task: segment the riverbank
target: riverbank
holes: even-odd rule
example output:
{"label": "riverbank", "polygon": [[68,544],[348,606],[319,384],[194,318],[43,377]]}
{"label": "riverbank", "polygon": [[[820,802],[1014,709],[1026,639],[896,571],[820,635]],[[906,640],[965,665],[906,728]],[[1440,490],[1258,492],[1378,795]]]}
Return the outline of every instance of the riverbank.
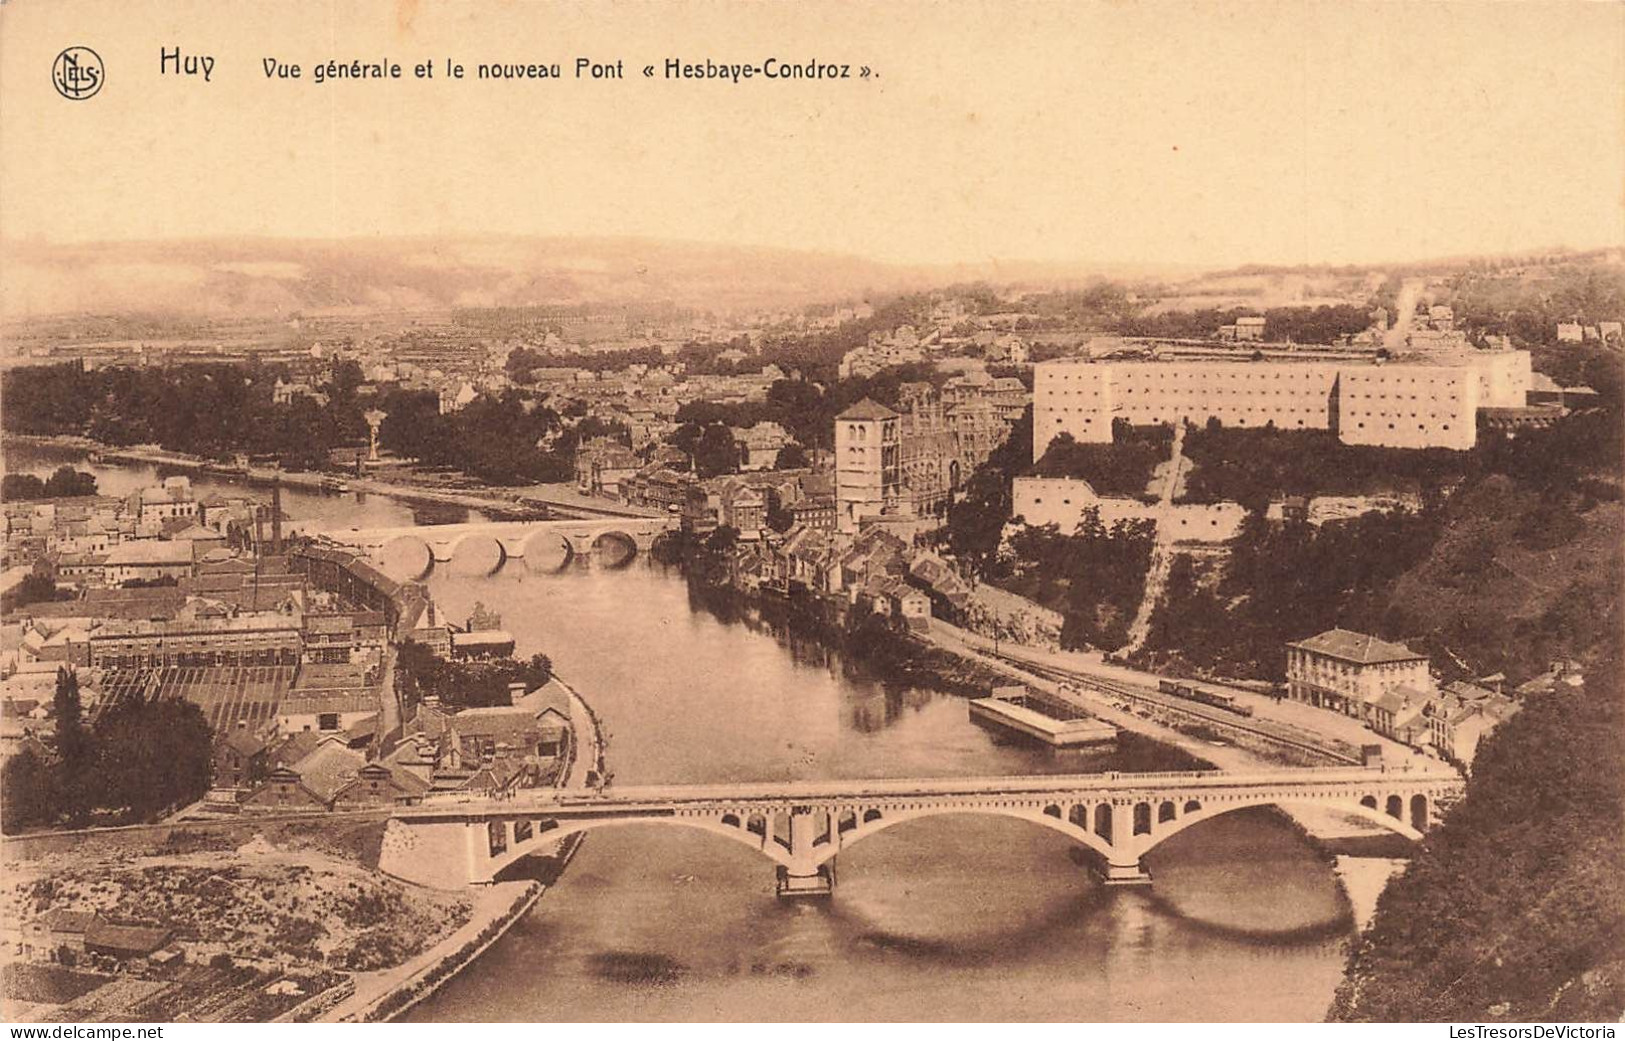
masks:
{"label": "riverbank", "polygon": [[103,462],[165,467],[263,487],[278,484],[326,495],[350,493],[377,495],[412,505],[451,507],[478,511],[496,520],[520,520],[580,516],[654,516],[658,514],[610,501],[589,498],[564,485],[536,485],[505,489],[482,490],[450,488],[349,474],[286,471],[267,467],[242,468],[223,465],[192,455],[167,451],[155,446],[112,446],[79,436],[51,436],[5,433],[2,441],[84,458],[94,454]]}
{"label": "riverbank", "polygon": [[[469,966],[502,937],[538,903],[556,879],[573,860],[585,836],[579,833],[565,837],[546,858],[551,864],[549,881],[532,880],[495,883],[482,889],[472,910],[469,922],[426,952],[404,965],[356,979],[354,993],[319,1017],[323,1022],[388,1022],[409,1011]],[[572,687],[556,676],[550,679],[565,691],[571,706],[571,739],[568,759],[556,785],[561,788],[586,789],[600,782],[607,768],[602,727],[587,701]]]}

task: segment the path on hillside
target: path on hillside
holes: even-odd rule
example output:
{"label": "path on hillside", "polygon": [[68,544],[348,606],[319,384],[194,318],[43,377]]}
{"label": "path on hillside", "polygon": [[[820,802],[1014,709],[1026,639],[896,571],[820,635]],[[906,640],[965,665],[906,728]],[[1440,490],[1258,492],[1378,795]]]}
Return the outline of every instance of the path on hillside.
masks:
{"label": "path on hillside", "polygon": [[1132,653],[1142,646],[1148,634],[1151,617],[1165,587],[1172,563],[1175,526],[1172,522],[1173,501],[1180,484],[1180,472],[1184,463],[1182,449],[1187,425],[1179,421],[1175,426],[1170,454],[1155,513],[1156,531],[1142,597],[1136,616],[1130,627],[1128,643],[1122,649],[1124,653]]}

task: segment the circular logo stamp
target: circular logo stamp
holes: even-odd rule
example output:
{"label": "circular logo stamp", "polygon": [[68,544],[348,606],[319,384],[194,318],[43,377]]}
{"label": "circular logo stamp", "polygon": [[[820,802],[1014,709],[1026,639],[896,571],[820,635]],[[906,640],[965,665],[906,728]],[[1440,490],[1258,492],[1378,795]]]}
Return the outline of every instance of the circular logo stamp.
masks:
{"label": "circular logo stamp", "polygon": [[53,84],[58,92],[64,97],[71,100],[85,100],[99,92],[105,80],[105,73],[102,61],[97,53],[88,47],[74,46],[62,51],[55,60],[52,73]]}

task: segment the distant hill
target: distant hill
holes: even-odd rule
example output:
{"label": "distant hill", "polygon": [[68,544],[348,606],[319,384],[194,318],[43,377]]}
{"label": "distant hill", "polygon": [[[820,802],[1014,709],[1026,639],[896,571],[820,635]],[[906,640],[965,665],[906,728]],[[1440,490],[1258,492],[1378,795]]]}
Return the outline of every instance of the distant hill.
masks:
{"label": "distant hill", "polygon": [[[789,250],[613,238],[389,238],[325,242],[269,239],[68,245],[6,242],[6,277],[0,289],[0,316],[7,318],[78,313],[160,313],[209,317],[283,317],[304,314],[597,303],[667,303],[708,312],[799,307],[985,279],[1002,283],[1081,284],[1109,272],[1098,265],[1002,264],[899,267],[846,256]],[[1123,265],[1109,271],[1123,277],[1188,275],[1192,272]]]}

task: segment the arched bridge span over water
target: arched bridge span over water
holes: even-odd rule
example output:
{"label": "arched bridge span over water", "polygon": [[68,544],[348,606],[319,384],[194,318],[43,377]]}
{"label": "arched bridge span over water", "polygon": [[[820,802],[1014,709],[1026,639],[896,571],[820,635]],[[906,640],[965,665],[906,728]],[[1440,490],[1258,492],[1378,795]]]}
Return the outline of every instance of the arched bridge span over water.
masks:
{"label": "arched bridge span over water", "polygon": [[614,788],[601,793],[540,790],[502,799],[442,799],[398,811],[389,824],[380,867],[407,880],[440,886],[489,883],[523,857],[551,850],[561,836],[600,827],[639,823],[667,824],[704,830],[756,850],[777,866],[781,896],[822,895],[832,892],[834,858],[845,848],[898,824],[927,817],[970,813],[1009,816],[1053,829],[1094,852],[1108,884],[1149,884],[1141,858],[1168,838],[1202,821],[1251,806],[1325,805],[1418,841],[1437,818],[1439,803],[1460,797],[1464,782],[1452,771],[1315,768],[1232,773],[1215,771],[929,780],[888,780],[747,785]]}
{"label": "arched bridge span over water", "polygon": [[327,529],[320,534],[329,541],[363,551],[393,577],[400,579],[421,579],[437,566],[467,557],[478,562],[482,570],[496,571],[514,561],[543,560],[542,568],[558,567],[572,559],[589,557],[597,550],[614,547],[624,559],[650,551],[656,541],[679,527],[676,517],[621,517],[577,520],[500,521],[362,529]]}

